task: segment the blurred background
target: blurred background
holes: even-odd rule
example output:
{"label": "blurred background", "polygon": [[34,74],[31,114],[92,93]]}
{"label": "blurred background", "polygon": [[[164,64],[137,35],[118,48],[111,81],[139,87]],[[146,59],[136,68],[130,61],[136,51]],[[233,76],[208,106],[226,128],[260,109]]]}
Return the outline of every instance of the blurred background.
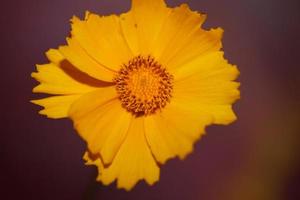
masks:
{"label": "blurred background", "polygon": [[240,80],[242,98],[234,105],[239,120],[229,126],[212,126],[207,129],[207,135],[196,144],[195,151],[183,161],[175,159],[162,166],[160,182],[149,188],[144,182],[139,183],[131,192],[116,189],[115,185],[105,187],[95,182],[96,168],[84,166],[82,158],[85,147],[84,142],[77,136],[69,120],[50,120],[37,114],[39,107],[29,103],[30,99],[40,97],[31,93],[32,88],[37,84],[29,75],[35,68],[35,64],[47,62],[44,52],[49,49],[65,43],[65,37],[69,35],[70,28],[69,19],[74,15],[82,17],[87,10],[103,14],[120,13],[127,11],[130,7],[130,0],[12,0],[1,2],[0,35],[1,48],[0,71],[1,92],[0,177],[0,199],[77,200],[110,199],[115,200],[155,199],[192,200],[300,200],[300,194],[300,89],[300,68],[298,60],[300,56],[300,0],[229,0],[225,1],[211,0],[167,0],[169,6],[176,6],[182,3],[188,3],[191,8],[209,14],[204,28],[222,26],[225,31],[223,42],[226,57],[232,63],[237,64],[241,72]]}

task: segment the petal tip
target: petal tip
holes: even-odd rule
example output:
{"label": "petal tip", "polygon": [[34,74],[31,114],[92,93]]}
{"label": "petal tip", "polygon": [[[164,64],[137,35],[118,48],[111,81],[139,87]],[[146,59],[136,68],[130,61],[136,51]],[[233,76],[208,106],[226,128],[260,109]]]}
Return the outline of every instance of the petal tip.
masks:
{"label": "petal tip", "polygon": [[88,20],[91,14],[91,12],[87,10],[86,12],[85,10],[85,15],[84,19],[87,20]]}
{"label": "petal tip", "polygon": [[211,31],[212,34],[219,38],[222,38],[224,34],[224,29],[220,27],[216,28],[212,28]]}

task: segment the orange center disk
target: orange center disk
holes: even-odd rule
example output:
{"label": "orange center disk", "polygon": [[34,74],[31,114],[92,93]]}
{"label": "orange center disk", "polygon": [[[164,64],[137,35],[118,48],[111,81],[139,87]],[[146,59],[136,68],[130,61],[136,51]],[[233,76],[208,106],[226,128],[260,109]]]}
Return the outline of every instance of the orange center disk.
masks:
{"label": "orange center disk", "polygon": [[114,80],[116,84],[117,92],[124,108],[130,112],[137,116],[143,115],[147,115],[152,114],[166,106],[170,100],[173,87],[172,84],[173,80],[173,76],[167,72],[165,68],[164,68],[158,63],[150,56],[146,57],[138,56],[130,60],[128,64],[123,66],[118,73]]}

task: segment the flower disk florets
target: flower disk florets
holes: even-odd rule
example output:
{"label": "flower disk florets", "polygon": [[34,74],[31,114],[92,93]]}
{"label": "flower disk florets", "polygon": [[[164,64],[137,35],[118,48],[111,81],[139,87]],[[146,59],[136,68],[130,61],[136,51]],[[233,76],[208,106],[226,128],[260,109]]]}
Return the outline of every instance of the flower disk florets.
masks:
{"label": "flower disk florets", "polygon": [[141,56],[137,56],[128,62],[128,64],[123,65],[114,80],[116,84],[116,89],[123,107],[128,111],[132,113],[137,116],[143,115],[147,115],[152,114],[161,109],[165,107],[171,98],[172,90],[173,76],[163,67],[150,56],[145,57]]}

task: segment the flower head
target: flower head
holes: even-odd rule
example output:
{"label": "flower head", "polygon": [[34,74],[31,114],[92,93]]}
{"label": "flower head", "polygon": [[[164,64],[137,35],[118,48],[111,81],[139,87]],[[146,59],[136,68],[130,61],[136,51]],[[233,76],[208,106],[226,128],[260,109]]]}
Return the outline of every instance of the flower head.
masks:
{"label": "flower head", "polygon": [[31,101],[45,108],[39,112],[51,118],[71,118],[79,135],[87,142],[87,150],[84,156],[87,165],[96,165],[99,170],[98,180],[107,185],[116,180],[118,187],[129,190],[140,180],[144,180],[151,185],[159,179],[159,164],[163,164],[169,159],[177,156],[182,159],[193,150],[193,145],[204,133],[206,126],[212,124],[228,124],[234,121],[236,117],[232,109],[232,105],[239,97],[239,83],[234,81],[239,73],[237,67],[230,64],[223,57],[221,38],[223,32],[221,28],[206,30],[201,28],[206,16],[190,10],[188,6],[184,4],[175,8],[168,8],[163,0],[132,0],[132,7],[130,11],[121,15],[101,16],[87,12],[84,21],[75,17],[71,20],[72,26],[71,37],[67,38],[67,45],[61,46],[57,49],[51,49],[46,54],[49,60],[49,64],[37,65],[37,72],[31,73],[33,77],[41,83],[32,91],[50,94],[54,96],[38,100]]}

